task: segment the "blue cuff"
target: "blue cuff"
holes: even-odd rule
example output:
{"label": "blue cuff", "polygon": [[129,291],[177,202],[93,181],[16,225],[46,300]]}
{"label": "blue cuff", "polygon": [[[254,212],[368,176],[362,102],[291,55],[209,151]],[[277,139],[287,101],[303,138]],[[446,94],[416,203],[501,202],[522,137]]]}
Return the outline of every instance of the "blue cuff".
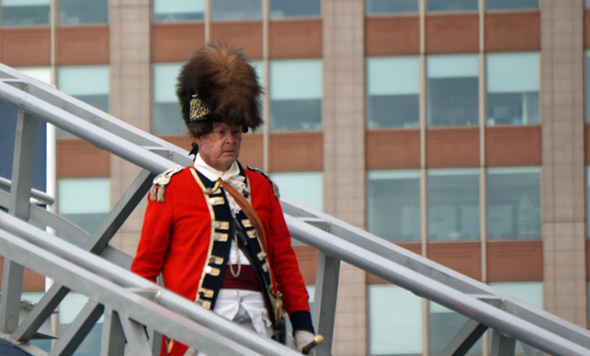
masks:
{"label": "blue cuff", "polygon": [[293,329],[293,333],[299,330],[303,330],[308,331],[315,334],[313,326],[310,312],[306,311],[297,311],[290,315],[289,318],[291,322]]}

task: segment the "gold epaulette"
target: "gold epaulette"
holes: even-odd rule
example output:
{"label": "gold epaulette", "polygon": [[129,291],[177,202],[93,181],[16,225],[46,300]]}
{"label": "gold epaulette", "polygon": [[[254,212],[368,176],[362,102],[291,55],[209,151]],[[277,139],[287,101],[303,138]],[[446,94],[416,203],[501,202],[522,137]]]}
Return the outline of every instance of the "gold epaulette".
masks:
{"label": "gold epaulette", "polygon": [[150,190],[150,201],[164,202],[165,187],[170,181],[172,176],[180,171],[184,168],[180,166],[177,166],[164,172],[155,177],[153,181],[153,184]]}

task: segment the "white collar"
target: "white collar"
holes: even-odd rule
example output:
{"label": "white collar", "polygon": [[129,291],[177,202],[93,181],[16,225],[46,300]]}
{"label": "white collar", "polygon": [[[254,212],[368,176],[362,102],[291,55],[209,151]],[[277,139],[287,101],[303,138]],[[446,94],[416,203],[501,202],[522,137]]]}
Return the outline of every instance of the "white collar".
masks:
{"label": "white collar", "polygon": [[214,182],[221,177],[225,180],[224,178],[228,177],[232,177],[240,174],[240,171],[237,162],[233,162],[229,169],[224,172],[218,170],[212,167],[205,162],[198,153],[194,162],[194,167],[202,174],[207,178],[213,182]]}

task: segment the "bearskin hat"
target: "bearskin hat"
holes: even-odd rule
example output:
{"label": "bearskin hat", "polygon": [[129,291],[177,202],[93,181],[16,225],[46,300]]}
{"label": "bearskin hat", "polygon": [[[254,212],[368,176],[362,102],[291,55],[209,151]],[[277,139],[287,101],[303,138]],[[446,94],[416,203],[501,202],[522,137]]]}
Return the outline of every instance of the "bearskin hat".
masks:
{"label": "bearskin hat", "polygon": [[258,82],[256,72],[241,51],[229,46],[223,42],[209,43],[196,51],[182,68],[177,80],[177,89],[176,93],[182,108],[182,115],[187,127],[192,123],[209,120],[220,121],[232,125],[242,125],[247,132],[247,128],[255,129],[263,123],[260,113],[260,105],[262,90]]}

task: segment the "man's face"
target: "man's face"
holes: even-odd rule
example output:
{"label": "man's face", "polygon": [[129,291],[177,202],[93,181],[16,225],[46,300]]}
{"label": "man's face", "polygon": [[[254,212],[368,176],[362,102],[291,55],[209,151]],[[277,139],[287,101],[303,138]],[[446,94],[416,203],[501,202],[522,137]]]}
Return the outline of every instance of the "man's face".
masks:
{"label": "man's face", "polygon": [[199,154],[206,163],[212,167],[220,171],[226,171],[234,161],[238,159],[241,144],[242,134],[242,127],[239,125],[229,125],[225,123],[217,122],[213,123],[213,131],[200,137],[193,137],[194,142],[199,146]]}

